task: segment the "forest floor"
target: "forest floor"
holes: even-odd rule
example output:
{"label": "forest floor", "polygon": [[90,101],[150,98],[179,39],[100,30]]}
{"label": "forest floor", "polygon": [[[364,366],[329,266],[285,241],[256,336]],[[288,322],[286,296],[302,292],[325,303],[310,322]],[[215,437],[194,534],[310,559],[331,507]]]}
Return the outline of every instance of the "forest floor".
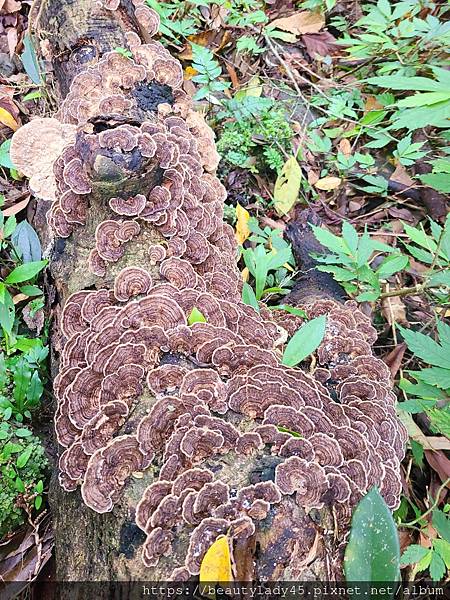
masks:
{"label": "forest floor", "polygon": [[[450,408],[450,325],[450,223],[446,195],[450,192],[449,126],[450,108],[450,74],[445,68],[450,31],[444,2],[425,0],[266,0],[167,0],[146,0],[161,15],[161,40],[184,64],[186,90],[194,95],[196,105],[215,131],[221,161],[218,174],[228,191],[225,218],[235,229],[240,248],[239,263],[244,281],[244,301],[252,305],[280,306],[295,282],[296,268],[289,243],[283,239],[284,228],[309,206],[323,221],[313,232],[327,251],[316,260],[372,318],[379,335],[375,352],[390,368],[398,399],[398,415],[409,431],[408,451],[402,465],[403,493],[401,504],[394,514],[400,538],[404,580],[446,582],[450,565]],[[33,116],[50,116],[53,110],[27,28],[30,2],[23,0],[0,0],[0,324],[0,578],[33,579],[51,555],[52,539],[45,499],[49,472],[45,451],[45,434],[50,425],[48,373],[46,369],[48,324],[43,309],[45,302],[39,277],[45,267],[39,241],[31,225],[35,206],[26,181],[14,167],[9,156],[10,135]]]}

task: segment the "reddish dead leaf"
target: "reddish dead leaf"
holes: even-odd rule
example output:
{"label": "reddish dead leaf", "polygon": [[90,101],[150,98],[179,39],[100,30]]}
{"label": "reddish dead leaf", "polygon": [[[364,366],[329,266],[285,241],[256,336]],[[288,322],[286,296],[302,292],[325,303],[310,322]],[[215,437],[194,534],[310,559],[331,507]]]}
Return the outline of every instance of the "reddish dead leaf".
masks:
{"label": "reddish dead leaf", "polygon": [[344,139],[341,139],[338,145],[339,150],[343,155],[347,157],[351,156],[352,152],[351,144],[349,140],[346,138],[342,138]]}
{"label": "reddish dead leaf", "polygon": [[381,105],[375,96],[368,96],[365,103],[365,111],[368,112],[376,110],[380,110],[383,109],[383,105]]}
{"label": "reddish dead leaf", "polygon": [[1,10],[3,14],[9,14],[17,12],[21,9],[22,5],[21,2],[19,2],[15,0],[4,0],[1,4]]}
{"label": "reddish dead leaf", "polygon": [[395,170],[390,177],[390,181],[391,180],[409,187],[415,187],[416,183],[409,175],[406,170],[404,166],[400,164],[398,164]]}
{"label": "reddish dead leaf", "polygon": [[394,379],[401,366],[402,362],[406,349],[406,343],[401,343],[396,346],[387,356],[383,357],[384,363],[388,366],[392,376]]}
{"label": "reddish dead leaf", "polygon": [[226,63],[226,68],[231,80],[233,89],[237,90],[240,88],[240,84],[238,76],[235,68],[229,63]]}
{"label": "reddish dead leaf", "polygon": [[28,196],[28,197],[21,201],[7,208],[2,211],[4,216],[7,217],[17,214],[27,206],[30,200],[31,196]]}
{"label": "reddish dead leaf", "polygon": [[319,176],[316,172],[311,169],[310,169],[307,174],[308,183],[311,185],[315,185],[319,180]]}
{"label": "reddish dead leaf", "polygon": [[309,34],[314,34],[319,32],[325,25],[325,20],[322,14],[309,11],[301,11],[287,17],[276,19],[270,23],[270,28],[275,28],[292,33],[296,35]]}
{"label": "reddish dead leaf", "polygon": [[382,311],[383,315],[387,321],[391,326],[395,323],[399,323],[401,324],[407,322],[406,312],[406,308],[401,298],[397,296],[392,297],[387,297],[382,300]]}
{"label": "reddish dead leaf", "polygon": [[14,27],[10,27],[7,31],[7,37],[8,47],[10,58],[12,58],[15,53],[16,48],[18,40],[18,36],[17,29]]}
{"label": "reddish dead leaf", "polygon": [[316,55],[324,57],[335,53],[338,47],[336,44],[336,39],[331,33],[324,31],[316,34],[309,33],[302,36],[302,40],[305,45],[307,51],[311,58],[314,59]]}
{"label": "reddish dead leaf", "polygon": [[[442,482],[446,481],[450,476],[450,461],[442,450],[437,451],[425,450],[425,454],[427,461],[432,468],[439,476]],[[450,483],[446,485],[450,490]]]}

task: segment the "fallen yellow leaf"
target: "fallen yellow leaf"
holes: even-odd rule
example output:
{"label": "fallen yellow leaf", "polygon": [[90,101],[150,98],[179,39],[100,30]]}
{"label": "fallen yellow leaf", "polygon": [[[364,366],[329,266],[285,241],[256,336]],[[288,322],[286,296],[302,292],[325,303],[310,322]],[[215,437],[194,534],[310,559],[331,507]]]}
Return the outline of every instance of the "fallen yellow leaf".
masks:
{"label": "fallen yellow leaf", "polygon": [[270,23],[270,28],[277,28],[297,35],[318,33],[325,26],[325,20],[323,15],[319,13],[308,11],[301,11],[290,16],[276,19]]}
{"label": "fallen yellow leaf", "polygon": [[[231,559],[228,538],[224,535],[220,535],[209,548],[203,558],[200,568],[199,580],[200,584],[204,583],[209,584],[219,584],[233,581],[231,566]],[[206,595],[209,598],[215,598],[215,591],[202,590],[202,595]]]}
{"label": "fallen yellow leaf", "polygon": [[0,122],[2,123],[14,131],[16,131],[19,127],[19,125],[12,115],[5,109],[2,107],[0,107]]}
{"label": "fallen yellow leaf", "polygon": [[343,179],[336,177],[329,176],[320,179],[314,184],[317,189],[325,191],[330,191],[336,189],[341,183]]}
{"label": "fallen yellow leaf", "polygon": [[294,156],[286,161],[281,172],[276,181],[274,189],[274,205],[279,215],[286,215],[291,209],[297,201],[300,188],[302,174],[300,166]]}
{"label": "fallen yellow leaf", "polygon": [[242,279],[244,282],[248,282],[250,274],[249,271],[250,270],[246,267],[245,266],[241,272],[241,275]]}
{"label": "fallen yellow leaf", "polygon": [[235,234],[238,244],[242,245],[248,238],[251,234],[248,224],[250,217],[250,213],[237,202],[236,209],[236,218],[237,216],[236,230]]}
{"label": "fallen yellow leaf", "polygon": [[185,68],[184,73],[184,78],[187,80],[191,80],[194,76],[198,74],[197,70],[189,66]]}

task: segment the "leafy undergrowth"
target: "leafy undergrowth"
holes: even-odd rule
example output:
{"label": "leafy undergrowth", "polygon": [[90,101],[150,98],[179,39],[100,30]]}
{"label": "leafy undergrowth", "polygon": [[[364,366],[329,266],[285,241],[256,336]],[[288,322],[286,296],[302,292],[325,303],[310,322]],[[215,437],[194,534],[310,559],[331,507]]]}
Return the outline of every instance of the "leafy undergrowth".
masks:
{"label": "leafy undergrowth", "polygon": [[[389,367],[396,384],[399,415],[409,430],[408,452],[402,467],[404,491],[400,507],[393,516],[400,538],[401,565],[405,579],[445,581],[450,563],[449,484],[450,417],[448,401],[450,385],[450,295],[450,225],[444,194],[450,192],[449,160],[450,73],[444,68],[450,35],[444,3],[427,0],[317,0],[266,2],[259,0],[145,0],[161,17],[161,41],[184,62],[186,87],[214,130],[222,159],[218,172],[229,193],[224,216],[235,228],[240,248],[239,262],[244,280],[244,301],[256,308],[282,306],[296,279],[295,264],[289,244],[283,239],[283,229],[307,206],[320,216],[323,225],[311,229],[325,250],[314,256],[321,270],[329,274],[371,315],[379,333],[377,352]],[[9,159],[9,138],[29,113],[51,114],[52,108],[26,30],[27,3],[6,3],[2,10],[1,57],[7,85],[3,86],[0,108],[0,183],[5,196],[4,214],[19,218],[2,222],[0,290],[1,351],[0,372],[0,467],[9,492],[1,500],[0,535],[27,519],[34,519],[41,508],[45,469],[41,443],[31,430],[39,431],[46,348],[45,326],[42,320],[42,295],[35,281],[43,265],[34,234],[26,222],[27,186]],[[307,321],[287,345],[284,364],[298,364],[315,351],[323,333],[323,319]],[[376,514],[385,515],[387,536],[393,533],[375,491],[354,514],[359,529]],[[376,570],[382,581],[389,576]]]}

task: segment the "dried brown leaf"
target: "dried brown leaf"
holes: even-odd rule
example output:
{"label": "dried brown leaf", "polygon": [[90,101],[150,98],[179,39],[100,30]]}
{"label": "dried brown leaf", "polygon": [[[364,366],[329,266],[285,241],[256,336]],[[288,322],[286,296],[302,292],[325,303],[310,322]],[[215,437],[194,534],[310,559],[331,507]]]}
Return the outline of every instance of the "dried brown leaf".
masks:
{"label": "dried brown leaf", "polygon": [[280,29],[297,35],[318,33],[325,26],[325,20],[322,14],[309,11],[300,11],[290,16],[276,19],[270,23],[270,27]]}

